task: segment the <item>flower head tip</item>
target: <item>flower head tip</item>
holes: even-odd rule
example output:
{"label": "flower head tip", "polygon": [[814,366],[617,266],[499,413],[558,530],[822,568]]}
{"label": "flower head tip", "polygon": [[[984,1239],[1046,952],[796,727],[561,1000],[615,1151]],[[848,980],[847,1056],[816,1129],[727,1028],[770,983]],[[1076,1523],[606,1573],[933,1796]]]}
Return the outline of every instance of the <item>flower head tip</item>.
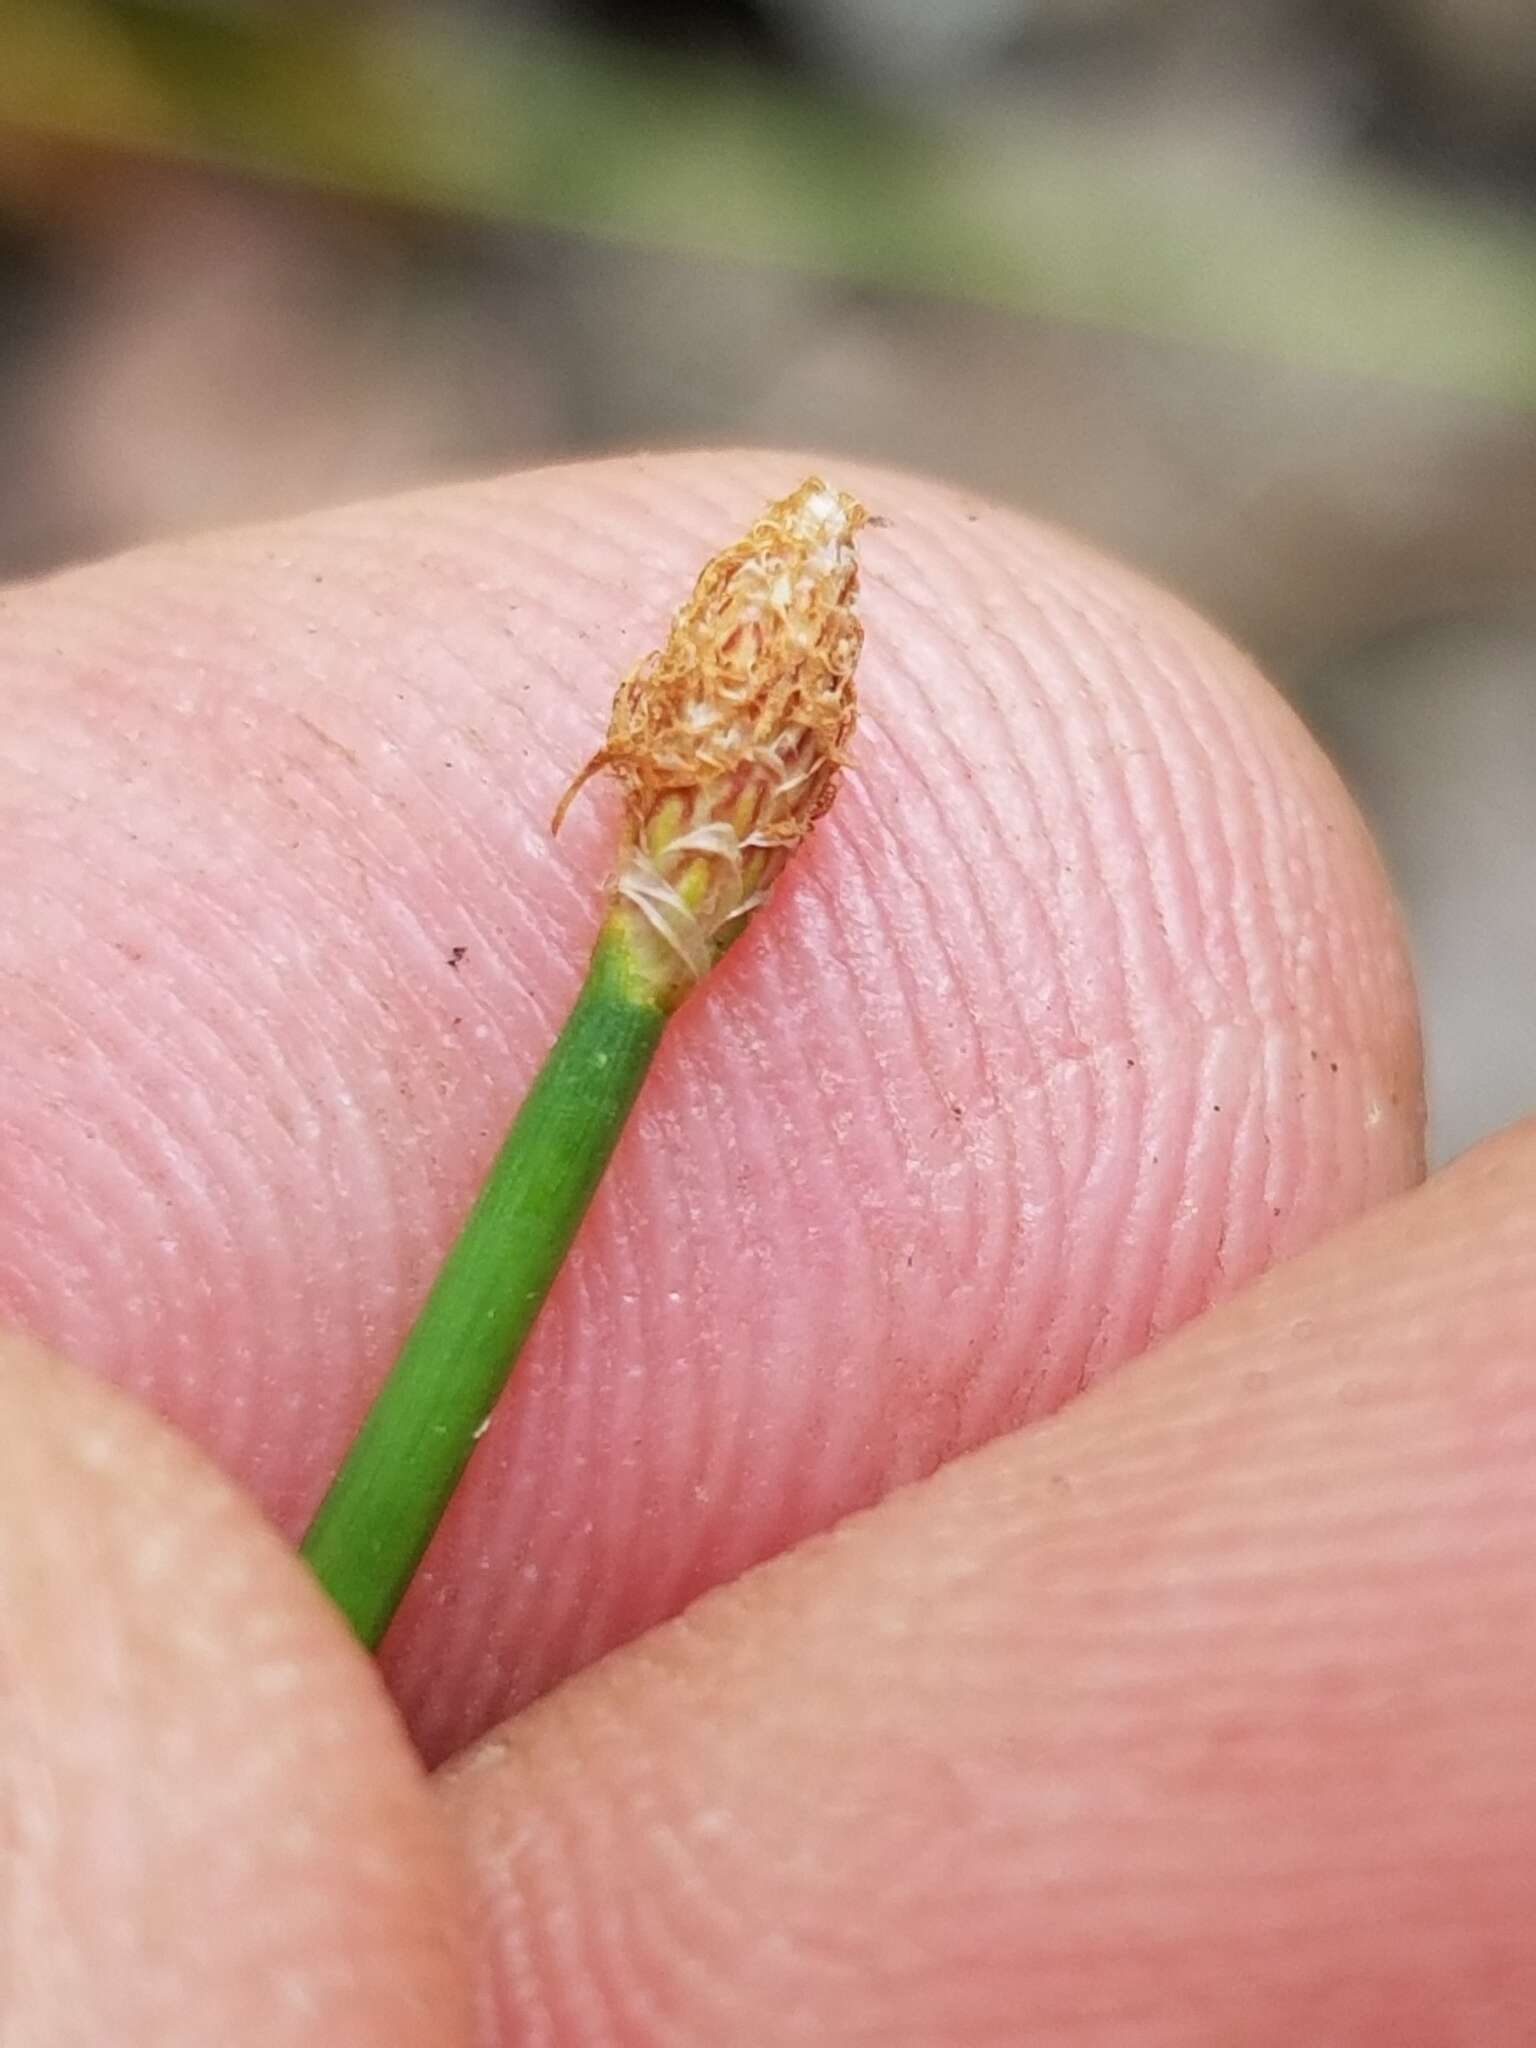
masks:
{"label": "flower head tip", "polygon": [[746,537],[706,564],[688,601],[677,611],[665,646],[640,663],[619,686],[605,744],[571,785],[556,814],[556,827],[576,790],[598,771],[611,771],[625,788],[624,828],[608,926],[620,934],[655,1000],[673,1008],[739,934],[793,852],[832,800],[856,718],[855,670],[861,648],[854,538],[869,516],[857,501],[813,478],[766,509]]}

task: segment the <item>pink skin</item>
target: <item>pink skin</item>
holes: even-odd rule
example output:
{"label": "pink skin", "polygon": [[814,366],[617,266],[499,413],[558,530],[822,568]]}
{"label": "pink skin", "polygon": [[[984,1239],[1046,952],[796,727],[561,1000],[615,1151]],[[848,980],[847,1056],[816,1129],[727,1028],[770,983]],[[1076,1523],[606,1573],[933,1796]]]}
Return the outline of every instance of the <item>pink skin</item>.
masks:
{"label": "pink skin", "polygon": [[142,1410],[13,1338],[0,1337],[0,2039],[24,2048],[461,2048],[470,2022],[463,1873],[427,1796],[419,1766],[360,1651],[251,1505]]}
{"label": "pink skin", "polygon": [[[1118,570],[1019,518],[913,481],[840,466],[834,478],[893,521],[863,538],[867,647],[856,774],[757,926],[670,1030],[633,1129],[388,1646],[385,1671],[425,1752],[437,1757],[711,1586],[1067,1397],[1259,1272],[1420,1175],[1422,1119],[1413,1001],[1396,922],[1367,839],[1332,773],[1276,696],[1204,625]],[[557,843],[546,824],[565,779],[595,746],[618,673],[655,643],[697,565],[808,465],[794,457],[644,459],[543,474],[135,557],[10,596],[0,613],[0,790],[9,902],[0,957],[0,1314],[142,1395],[238,1477],[291,1535],[312,1508],[579,980],[613,837],[613,793],[584,794]]]}
{"label": "pink skin", "polygon": [[1536,1125],[1493,1145],[1280,1270],[1041,1427],[1007,1437],[739,1582],[537,1704],[444,1779],[446,1810],[469,1844],[486,1935],[481,2048],[799,2048],[1018,2048],[1530,2048],[1536,1991],[1536,1271]]}

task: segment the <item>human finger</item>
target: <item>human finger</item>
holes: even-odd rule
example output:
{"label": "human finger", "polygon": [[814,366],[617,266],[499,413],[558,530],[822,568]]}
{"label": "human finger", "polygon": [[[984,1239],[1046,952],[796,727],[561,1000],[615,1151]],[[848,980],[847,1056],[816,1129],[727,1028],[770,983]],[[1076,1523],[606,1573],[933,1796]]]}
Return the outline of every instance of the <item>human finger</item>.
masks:
{"label": "human finger", "polygon": [[31,2048],[376,2048],[452,2048],[467,2039],[468,1989],[461,1876],[408,1742],[370,1667],[305,1573],[251,1506],[187,1447],[123,1397],[13,1338],[0,1344],[0,2036]]}
{"label": "human finger", "polygon": [[578,1678],[489,1740],[444,1779],[444,1798],[470,1849],[488,1939],[480,2041],[599,2048],[745,2041],[954,2048],[1043,2040],[1058,2048],[1431,2048],[1525,2044],[1536,2004],[1536,1720],[1536,1125],[1479,1153],[1281,1269],[1049,1422],[993,1445],[757,1572]]}
{"label": "human finger", "polygon": [[[1338,782],[1284,706],[1233,650],[1170,601],[1061,537],[932,485],[855,469],[838,476],[892,523],[866,536],[864,719],[845,793],[757,926],[670,1030],[629,1138],[385,1654],[418,1736],[434,1754],[747,1565],[1072,1393],[1256,1271],[1417,1175],[1422,1121],[1414,1003],[1393,911],[1370,845]],[[614,799],[592,792],[551,842],[553,801],[600,732],[615,676],[655,641],[697,563],[805,466],[798,458],[719,455],[641,459],[547,472],[139,555],[11,595],[0,618],[0,797],[11,882],[0,956],[0,1309],[171,1415],[297,1532],[339,1458],[577,982],[611,848]]]}

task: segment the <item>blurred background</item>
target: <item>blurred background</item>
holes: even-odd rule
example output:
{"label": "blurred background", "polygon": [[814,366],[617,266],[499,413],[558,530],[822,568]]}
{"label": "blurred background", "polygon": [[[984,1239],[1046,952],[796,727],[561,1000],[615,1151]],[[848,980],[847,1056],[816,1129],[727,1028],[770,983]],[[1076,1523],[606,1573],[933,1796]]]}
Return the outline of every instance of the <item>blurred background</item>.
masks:
{"label": "blurred background", "polygon": [[1439,1157],[1536,1103],[1536,0],[531,0],[3,0],[0,31],[0,576],[23,576],[141,540],[445,477],[617,447],[715,440],[806,444],[930,470],[1070,525],[1182,591],[1255,652],[1321,734],[1374,818],[1414,926],[1427,1014]]}

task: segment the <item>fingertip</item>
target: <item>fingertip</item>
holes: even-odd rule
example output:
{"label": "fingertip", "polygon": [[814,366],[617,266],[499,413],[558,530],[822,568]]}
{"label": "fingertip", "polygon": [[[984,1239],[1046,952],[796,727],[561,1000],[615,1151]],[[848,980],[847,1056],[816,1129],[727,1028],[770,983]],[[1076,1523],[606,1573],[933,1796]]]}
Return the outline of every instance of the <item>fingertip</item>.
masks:
{"label": "fingertip", "polygon": [[4,1991],[5,2020],[19,2042],[165,2048],[421,2043],[443,2048],[468,2036],[459,1876],[406,1741],[364,1658],[260,1517],[188,1449],[120,1396],[14,1339],[0,1339],[0,1706],[7,1825],[0,1848],[13,1974]]}
{"label": "fingertip", "polygon": [[[1419,1174],[1423,1119],[1412,989],[1389,891],[1339,782],[1278,698],[1218,635],[1111,563],[1015,514],[919,480],[851,467],[836,474],[889,522],[865,536],[863,722],[845,789],[755,929],[673,1024],[631,1129],[386,1659],[421,1738],[436,1754],[711,1585],[1016,1422],[1041,1415],[1248,1277]],[[131,1386],[197,1436],[293,1532],[315,1505],[575,988],[611,850],[612,797],[595,790],[551,843],[549,811],[601,735],[615,680],[653,645],[704,557],[813,466],[797,455],[702,454],[576,465],[134,557],[17,597],[5,620],[8,767],[0,777],[19,906],[0,937],[2,1305],[41,1336]]]}
{"label": "fingertip", "polygon": [[1528,2039],[1536,1973],[1528,1926],[1536,1874],[1536,1568],[1536,1123],[1501,1139],[1265,1278],[1043,1428],[998,1442],[727,1589],[514,1720],[439,1781],[481,1897],[490,2040],[637,2044],[667,2040],[1048,2041],[1072,2048],[1277,2048],[1298,2040],[1424,2048],[1463,2038],[1514,2048]]}

